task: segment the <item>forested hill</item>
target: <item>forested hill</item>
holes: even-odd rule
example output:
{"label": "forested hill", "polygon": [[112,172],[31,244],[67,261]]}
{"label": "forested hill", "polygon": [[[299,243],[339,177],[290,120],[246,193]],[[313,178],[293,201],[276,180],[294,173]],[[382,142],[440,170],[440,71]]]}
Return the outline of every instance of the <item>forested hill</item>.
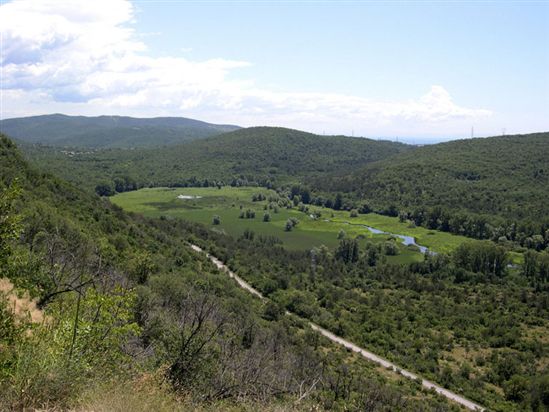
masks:
{"label": "forested hill", "polygon": [[423,147],[366,166],[343,177],[316,181],[317,185],[327,191],[338,190],[350,192],[357,198],[363,199],[378,208],[386,208],[393,205],[400,211],[412,211],[419,208],[440,207],[452,210],[489,215],[516,220],[530,219],[537,222],[549,218],[549,133],[534,134],[460,140]]}
{"label": "forested hill", "polygon": [[171,147],[136,150],[107,150],[87,152],[66,152],[56,148],[28,147],[24,150],[30,159],[62,176],[88,187],[102,181],[113,184],[115,179],[133,182],[138,186],[149,185],[194,185],[221,181],[229,185],[237,180],[244,184],[251,181],[263,184],[270,181],[279,183],[307,181],[315,176],[321,177],[331,174],[339,175],[373,162],[413,148],[407,145],[392,142],[340,136],[321,136],[290,129],[269,127],[252,127]]}
{"label": "forested hill", "polygon": [[[0,410],[241,410],[363,410],[370,407],[381,410],[396,405],[411,411],[424,410],[426,404],[433,410],[450,411],[450,406],[430,392],[418,392],[418,384],[403,378],[383,378],[377,370],[319,338],[302,323],[285,316],[277,304],[258,300],[239,288],[226,276],[222,276],[206,257],[190,251],[189,240],[209,249],[217,238],[222,243],[222,235],[210,232],[204,227],[175,220],[153,220],[127,214],[109,202],[28,165],[10,140],[0,134],[0,394]],[[343,372],[347,382],[344,391],[334,384]]]}
{"label": "forested hill", "polygon": [[[170,150],[160,150],[157,156],[167,160],[175,167],[179,162],[197,161],[196,170],[206,178],[205,170],[211,170],[217,163],[217,178],[226,178],[227,174],[259,175],[276,177],[281,176],[297,177],[301,176],[330,173],[338,174],[345,170],[350,170],[373,161],[385,158],[410,148],[409,146],[392,142],[342,136],[321,136],[296,130],[276,127],[251,127],[184,146],[179,146]],[[208,163],[208,169],[205,169],[199,165]],[[185,167],[178,166],[182,171]]]}
{"label": "forested hill", "polygon": [[185,141],[207,137],[239,129],[239,126],[212,124],[192,119],[177,117],[137,118],[118,116],[100,116],[96,117],[70,116],[59,114],[46,115],[0,120],[0,132],[25,142],[66,147],[95,148],[114,148],[149,147],[178,144]]}

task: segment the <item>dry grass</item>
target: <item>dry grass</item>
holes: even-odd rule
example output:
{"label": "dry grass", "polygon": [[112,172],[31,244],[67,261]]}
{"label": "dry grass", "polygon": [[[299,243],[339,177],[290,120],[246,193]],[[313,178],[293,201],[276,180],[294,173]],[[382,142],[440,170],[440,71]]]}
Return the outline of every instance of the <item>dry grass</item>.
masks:
{"label": "dry grass", "polygon": [[16,320],[29,320],[33,323],[41,323],[44,319],[44,314],[37,306],[36,301],[30,298],[27,291],[20,295],[17,294],[13,284],[7,278],[0,278],[0,297],[4,297],[7,301],[7,307],[14,315]]}
{"label": "dry grass", "polygon": [[86,392],[71,410],[75,412],[147,412],[151,411],[158,412],[192,411],[199,412],[219,411],[230,412],[253,412],[260,411],[271,412],[316,411],[322,410],[316,405],[304,403],[295,404],[290,400],[283,402],[266,404],[247,401],[239,402],[232,401],[202,402],[193,401],[190,396],[176,395],[162,378],[162,368],[154,374],[142,374],[139,378],[124,382],[113,382],[95,387]]}

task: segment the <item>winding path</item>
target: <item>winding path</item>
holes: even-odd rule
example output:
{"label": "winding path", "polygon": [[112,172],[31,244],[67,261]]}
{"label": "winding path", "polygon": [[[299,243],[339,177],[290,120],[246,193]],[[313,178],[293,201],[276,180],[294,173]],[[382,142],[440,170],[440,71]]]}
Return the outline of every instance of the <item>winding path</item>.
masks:
{"label": "winding path", "polygon": [[[434,389],[436,392],[450,400],[456,402],[473,411],[485,411],[483,407],[461,396],[415,374],[399,367],[395,364],[373,353],[354,344],[311,322],[306,320],[310,324],[311,328],[324,336],[331,341],[341,345],[359,354],[365,358],[410,379],[417,380],[421,380],[422,386],[428,389]],[[190,246],[194,251],[205,254],[219,270],[226,273],[237,282],[239,286],[261,299],[266,299],[262,294],[228,268],[225,264],[196,245],[192,244]],[[291,314],[287,310],[285,314]]]}

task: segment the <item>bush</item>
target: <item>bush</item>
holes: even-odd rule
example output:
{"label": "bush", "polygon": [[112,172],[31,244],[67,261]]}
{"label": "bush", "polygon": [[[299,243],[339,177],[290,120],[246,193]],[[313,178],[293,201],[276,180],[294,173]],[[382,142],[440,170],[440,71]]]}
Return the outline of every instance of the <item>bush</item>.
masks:
{"label": "bush", "polygon": [[294,226],[291,220],[289,218],[286,222],[285,227],[285,231],[290,231],[292,230]]}
{"label": "bush", "polygon": [[111,183],[106,182],[98,184],[95,188],[95,191],[97,195],[102,196],[111,196],[115,194],[115,191]]}
{"label": "bush", "polygon": [[216,215],[214,215],[212,221],[213,225],[219,225],[221,223],[220,218],[220,216]]}
{"label": "bush", "polygon": [[64,409],[66,402],[95,379],[107,379],[120,371],[122,366],[127,364],[129,357],[122,349],[130,337],[137,335],[140,330],[133,321],[134,293],[117,288],[108,294],[102,294],[91,288],[82,294],[79,306],[78,323],[74,324],[77,305],[75,293],[64,295],[48,306],[49,321],[32,325],[32,335],[26,330],[19,336],[17,344],[11,347],[12,362],[10,362],[9,375],[0,379],[0,391],[2,395],[0,402],[0,409],[32,409],[55,403]]}
{"label": "bush", "polygon": [[388,241],[384,243],[384,251],[385,255],[390,256],[394,256],[398,254],[398,246],[392,241]]}

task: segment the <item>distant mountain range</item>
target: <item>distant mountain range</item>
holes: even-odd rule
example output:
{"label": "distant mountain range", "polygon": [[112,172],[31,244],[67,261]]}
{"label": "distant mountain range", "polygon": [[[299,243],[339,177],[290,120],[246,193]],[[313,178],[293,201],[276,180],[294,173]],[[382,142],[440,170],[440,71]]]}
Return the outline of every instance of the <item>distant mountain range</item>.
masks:
{"label": "distant mountain range", "polygon": [[46,145],[65,147],[96,148],[113,148],[154,147],[171,145],[212,136],[240,129],[237,125],[218,125],[181,117],[136,118],[121,116],[100,116],[96,117],[74,116],[69,116],[61,114],[46,115],[0,120],[0,132],[27,143],[40,143]]}

